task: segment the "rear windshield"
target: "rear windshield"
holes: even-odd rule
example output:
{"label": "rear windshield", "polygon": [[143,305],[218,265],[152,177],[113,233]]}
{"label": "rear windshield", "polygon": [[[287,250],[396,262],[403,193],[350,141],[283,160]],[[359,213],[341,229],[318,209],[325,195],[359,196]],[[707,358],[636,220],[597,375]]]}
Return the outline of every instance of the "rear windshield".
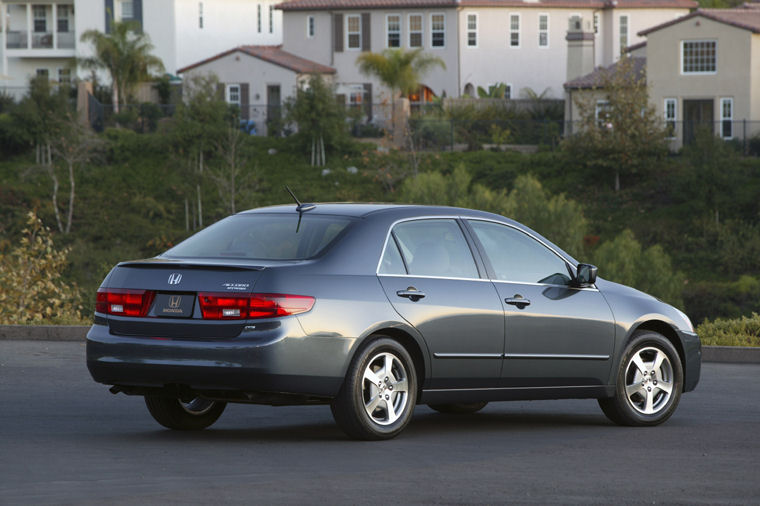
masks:
{"label": "rear windshield", "polygon": [[325,250],[348,225],[352,219],[341,216],[315,215],[304,214],[299,225],[299,214],[294,212],[290,214],[241,214],[228,217],[206,228],[164,253],[163,257],[194,258],[245,258],[265,260],[299,260],[315,257]]}

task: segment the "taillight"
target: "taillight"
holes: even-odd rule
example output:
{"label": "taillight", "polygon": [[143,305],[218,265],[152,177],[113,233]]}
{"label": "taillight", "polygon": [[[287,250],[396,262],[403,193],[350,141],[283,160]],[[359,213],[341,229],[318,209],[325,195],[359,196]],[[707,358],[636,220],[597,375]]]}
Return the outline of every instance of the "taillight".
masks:
{"label": "taillight", "polygon": [[113,315],[140,317],[146,316],[156,292],[148,290],[102,288],[97,291],[96,306],[96,311],[102,313]]}
{"label": "taillight", "polygon": [[315,297],[297,295],[281,294],[241,294],[219,293],[199,293],[199,301],[203,319],[250,319],[286,316],[310,311],[315,302]]}

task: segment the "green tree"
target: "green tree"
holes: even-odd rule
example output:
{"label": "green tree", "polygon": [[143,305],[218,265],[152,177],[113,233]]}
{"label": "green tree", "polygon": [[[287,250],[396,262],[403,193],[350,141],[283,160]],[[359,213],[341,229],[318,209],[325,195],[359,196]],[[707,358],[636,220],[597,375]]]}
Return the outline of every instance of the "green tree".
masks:
{"label": "green tree", "polygon": [[607,68],[596,91],[602,91],[608,103],[600,109],[597,102],[598,94],[591,93],[575,100],[580,114],[580,124],[578,133],[567,137],[562,145],[572,161],[579,161],[594,172],[595,177],[613,174],[615,191],[619,191],[621,184],[621,175],[629,175],[647,169],[667,154],[666,136],[663,122],[649,103],[646,77],[643,67],[639,68],[633,57],[623,57],[612,67]]}
{"label": "green tree", "polygon": [[165,69],[161,59],[150,53],[154,48],[148,35],[140,30],[140,24],[134,21],[122,22],[112,21],[111,26],[111,32],[106,34],[97,30],[87,30],[81,35],[80,40],[85,43],[92,43],[94,50],[94,55],[80,60],[79,65],[94,70],[105,70],[109,73],[112,83],[112,101],[115,114],[119,112],[119,105],[126,102],[133,87],[142,80],[147,79],[151,71],[161,72]]}
{"label": "green tree", "polygon": [[237,116],[224,100],[218,90],[219,84],[217,77],[211,73],[191,77],[185,81],[184,100],[179,103],[168,133],[170,139],[175,160],[183,175],[185,202],[186,229],[190,230],[190,204],[193,186],[195,191],[192,214],[195,218],[193,228],[203,228],[203,209],[202,184],[210,157],[219,152],[218,148],[224,137],[230,123]]}
{"label": "green tree", "polygon": [[401,200],[418,204],[435,205],[449,205],[483,210],[512,218],[534,229],[554,242],[571,254],[579,255],[583,248],[583,240],[588,224],[580,205],[562,195],[550,195],[542,187],[539,181],[529,175],[518,176],[511,191],[494,191],[478,183],[473,183],[471,175],[463,165],[458,165],[449,176],[436,172],[426,172],[405,180],[401,189]]}
{"label": "green tree", "polygon": [[406,95],[415,91],[419,88],[421,78],[434,67],[438,66],[444,69],[446,68],[444,61],[439,57],[423,54],[421,48],[409,51],[401,49],[387,49],[380,53],[365,52],[356,57],[360,72],[366,75],[375,76],[391,90],[392,114],[392,119],[395,120],[395,99],[399,93]]}
{"label": "green tree", "polygon": [[50,141],[55,136],[60,124],[59,119],[71,109],[64,87],[52,88],[48,79],[43,76],[36,76],[29,80],[29,90],[18,105],[12,111],[12,116],[17,127],[25,133],[24,137],[30,140],[35,147],[35,161],[37,165],[48,166],[52,164],[52,155]]}
{"label": "green tree", "polygon": [[0,251],[0,284],[3,288],[0,292],[0,324],[84,323],[81,313],[80,294],[77,287],[62,280],[61,276],[67,265],[68,248],[56,249],[49,230],[33,212],[27,214],[27,226],[18,245],[8,252]]}
{"label": "green tree", "polygon": [[675,271],[672,265],[670,257],[665,253],[661,246],[657,245],[644,249],[636,239],[632,231],[626,229],[614,239],[603,243],[597,248],[593,255],[593,261],[599,268],[599,275],[606,279],[628,285],[660,298],[671,304],[678,306],[683,306],[682,294],[685,279],[682,273]]}
{"label": "green tree", "polygon": [[326,164],[326,147],[335,147],[346,138],[348,128],[346,123],[345,108],[338,103],[332,88],[327,85],[322,77],[318,75],[311,75],[307,86],[300,86],[296,91],[296,95],[288,99],[285,104],[287,121],[296,123],[298,130],[298,136],[304,144],[310,147],[310,162],[312,166],[321,166]]}

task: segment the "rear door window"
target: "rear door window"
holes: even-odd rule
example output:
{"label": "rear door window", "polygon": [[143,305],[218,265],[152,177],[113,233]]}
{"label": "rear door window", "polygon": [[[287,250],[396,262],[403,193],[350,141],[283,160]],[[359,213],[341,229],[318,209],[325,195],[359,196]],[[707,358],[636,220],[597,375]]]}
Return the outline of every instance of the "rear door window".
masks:
{"label": "rear door window", "polygon": [[408,221],[398,224],[392,229],[392,238],[397,244],[409,275],[455,278],[479,278],[478,270],[469,247],[457,222],[452,219],[427,219],[423,220]]}

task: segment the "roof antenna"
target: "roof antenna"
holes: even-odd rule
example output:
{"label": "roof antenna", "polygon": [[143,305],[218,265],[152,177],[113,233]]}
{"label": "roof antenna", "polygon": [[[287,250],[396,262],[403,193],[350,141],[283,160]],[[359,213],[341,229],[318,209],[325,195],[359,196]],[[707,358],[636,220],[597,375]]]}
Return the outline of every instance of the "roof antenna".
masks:
{"label": "roof antenna", "polygon": [[303,213],[316,208],[316,204],[301,203],[289,187],[286,184],[285,188],[291,196],[295,201],[297,205],[296,210],[299,214],[299,217],[296,230],[296,234],[299,231]]}

